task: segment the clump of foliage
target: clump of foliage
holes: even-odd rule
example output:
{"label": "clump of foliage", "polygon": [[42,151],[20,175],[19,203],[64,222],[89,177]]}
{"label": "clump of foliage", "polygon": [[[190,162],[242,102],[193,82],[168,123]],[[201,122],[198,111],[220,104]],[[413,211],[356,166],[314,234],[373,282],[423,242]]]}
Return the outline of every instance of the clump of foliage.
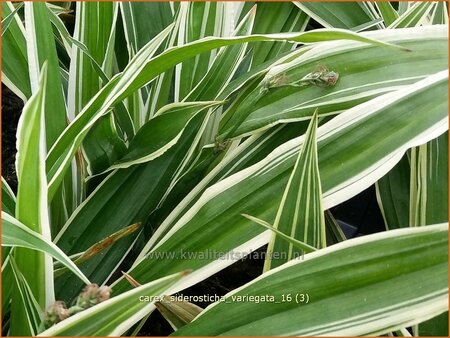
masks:
{"label": "clump of foliage", "polygon": [[[172,325],[175,335],[372,335],[389,333],[423,335],[447,335],[445,318],[448,307],[448,65],[447,6],[445,2],[264,3],[210,2],[80,2],[74,3],[2,2],[2,82],[25,102],[17,133],[17,194],[2,179],[2,299],[3,333],[13,336],[47,335],[51,336],[136,335],[152,311],[159,310]],[[183,290],[207,278],[268,243],[267,255],[262,275],[204,309],[188,302],[163,297]],[[374,184],[386,227],[385,232],[347,240],[329,210]]]}

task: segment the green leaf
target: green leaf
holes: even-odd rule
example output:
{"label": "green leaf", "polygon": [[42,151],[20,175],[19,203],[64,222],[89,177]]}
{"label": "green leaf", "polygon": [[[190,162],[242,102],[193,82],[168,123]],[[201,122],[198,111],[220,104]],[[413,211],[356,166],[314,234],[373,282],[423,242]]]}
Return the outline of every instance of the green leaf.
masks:
{"label": "green leaf", "polygon": [[443,313],[436,317],[424,322],[419,325],[419,336],[448,336],[448,330],[449,326],[448,319],[448,311]]}
{"label": "green leaf", "polygon": [[122,2],[119,4],[124,25],[128,52],[130,59],[151,40],[172,23],[173,17],[170,4],[166,2],[143,3],[135,2]]}
{"label": "green leaf", "polygon": [[2,36],[7,31],[9,26],[13,21],[15,18],[15,16],[19,10],[23,7],[23,3],[19,3],[12,12],[7,15],[1,22],[2,28]]}
{"label": "green leaf", "polygon": [[43,315],[42,309],[35,298],[29,284],[19,269],[13,258],[10,258],[9,264],[11,267],[11,271],[15,281],[14,287],[17,288],[17,294],[19,298],[14,301],[20,302],[24,310],[25,320],[21,323],[24,327],[22,328],[22,332],[30,332],[30,334],[34,336],[39,333]]}
{"label": "green leaf", "polygon": [[202,52],[208,51],[223,46],[247,42],[273,40],[286,40],[305,43],[322,41],[348,39],[361,42],[403,49],[402,47],[372,39],[344,30],[321,30],[299,33],[286,33],[267,35],[254,35],[241,37],[219,38],[205,38],[183,46],[167,50],[147,62],[148,58],[152,56],[170,31],[170,26],[147,45],[146,48],[141,49],[134,59],[129,63],[123,74],[119,74],[111,80],[83,110],[62,134],[59,139],[57,144],[50,150],[47,159],[47,168],[49,184],[49,197],[53,195],[60,183],[61,177],[68,167],[73,156],[86,134],[95,122],[113,106],[152,80],[159,74],[179,63]]}
{"label": "green leaf", "polygon": [[327,28],[342,28],[351,29],[360,26],[377,18],[377,13],[373,10],[368,2],[319,2],[295,2],[293,3],[306,13],[313,19],[322,25]]}
{"label": "green leaf", "polygon": [[136,288],[128,292],[114,297],[97,305],[76,314],[41,333],[40,336],[118,336],[124,333],[153,309],[155,300],[160,297],[170,290],[167,290],[183,277],[186,273],[178,273],[173,275],[162,278]]}
{"label": "green leaf", "polygon": [[88,280],[74,263],[54,244],[50,241],[46,240],[42,235],[30,229],[26,226],[6,213],[2,212],[2,246],[21,247],[40,251],[50,255],[59,261],[81,279],[85,284],[90,284],[89,280]]}
{"label": "green leaf", "polygon": [[431,20],[432,24],[446,24],[448,25],[449,18],[448,17],[448,10],[447,3],[445,2],[438,2],[435,7],[433,12],[432,12],[430,20]]}
{"label": "green leaf", "polygon": [[2,210],[12,215],[16,214],[15,213],[16,202],[16,198],[13,192],[6,181],[2,175],[1,179],[1,183],[2,191],[1,195],[2,205]]}
{"label": "green leaf", "polygon": [[[235,335],[338,336],[379,335],[421,322],[445,311],[448,307],[448,276],[447,272],[448,256],[448,223],[423,228],[394,230],[347,241],[307,255],[302,259],[296,259],[273,270],[225,296],[225,301],[212,304],[191,323],[178,330],[174,335],[181,336],[210,335]],[[253,297],[253,301],[248,298],[246,302],[243,297]],[[256,302],[266,296],[266,301]]]}
{"label": "green leaf", "polygon": [[[255,34],[262,34],[284,32],[297,32],[304,31],[310,19],[308,15],[296,7],[293,3],[287,2],[276,2],[270,3],[258,2],[257,7],[254,27],[252,33]],[[253,52],[251,63],[251,67],[253,68],[288,51],[292,50],[295,46],[287,42],[264,42],[262,43],[255,43],[251,45]]]}
{"label": "green leaf", "polygon": [[126,168],[136,164],[148,162],[160,156],[177,143],[183,133],[185,127],[197,114],[206,109],[223,104],[223,102],[218,102],[213,101],[209,102],[188,102],[176,103],[168,105],[159,110],[152,119],[143,126],[138,132],[130,144],[127,152],[117,163],[113,164],[109,170],[113,169]]}
{"label": "green leaf", "polygon": [[27,36],[27,47],[29,63],[31,88],[34,94],[38,89],[39,83],[39,71],[45,61],[47,61],[48,75],[46,94],[47,98],[45,109],[46,137],[47,149],[51,147],[64,128],[66,127],[67,121],[66,107],[60,75],[59,64],[52,28],[45,3],[25,3],[25,20]]}
{"label": "green leaf", "polygon": [[407,227],[410,223],[409,219],[410,201],[410,165],[408,156],[406,153],[398,164],[377,182],[376,185],[377,200],[381,210],[387,230],[390,230],[403,227]]}
{"label": "green leaf", "polygon": [[[57,138],[67,125],[67,117],[65,99],[61,79],[59,62],[55,42],[52,26],[49,17],[47,8],[45,3],[25,3],[25,20],[27,39],[27,47],[31,88],[34,94],[38,89],[39,83],[40,70],[44,63],[47,62],[48,74],[47,87],[43,89],[46,91],[45,111],[44,109],[45,122],[46,148],[49,150]],[[70,206],[72,197],[65,199],[63,194],[63,188],[67,194],[71,195],[72,185],[71,176],[69,173],[64,181],[64,186],[60,188],[55,197],[51,202],[50,213],[50,221],[53,233],[58,231],[67,218],[66,211]]]}
{"label": "green leaf", "polygon": [[[428,27],[390,31],[382,31],[363,34],[377,39],[398,43],[414,51],[406,54],[392,49],[369,45],[356,45],[352,42],[334,42],[319,44],[289,62],[271,68],[263,81],[249,95],[244,101],[235,107],[229,108],[234,110],[227,119],[221,121],[219,138],[235,138],[249,135],[281,123],[286,123],[310,119],[315,109],[319,107],[319,116],[327,116],[337,114],[358,104],[413,83],[424,77],[447,68],[448,51],[445,46],[448,40],[446,27],[441,26]],[[289,82],[301,79],[317,69],[317,65],[321,65],[339,74],[339,78],[335,86],[318,86],[312,85],[300,87],[289,86]],[[263,94],[261,92],[266,82],[275,79],[285,81],[286,85],[272,88]]]}
{"label": "green leaf", "polygon": [[[25,35],[25,28],[16,14],[5,32],[2,31],[2,82],[25,102],[31,95],[31,89],[28,68],[28,60]],[[11,2],[3,1],[2,4],[2,20],[15,11],[14,7]]]}
{"label": "green leaf", "polygon": [[388,28],[397,28],[418,26],[425,21],[431,11],[436,4],[435,2],[415,2],[417,3],[412,3],[412,5],[406,12],[402,14],[391,24],[390,24]]}
{"label": "green leaf", "polygon": [[[67,29],[62,19],[57,15],[64,14],[68,14],[68,11],[60,7],[56,7],[49,3],[47,3],[47,13],[50,20],[54,28],[55,39],[58,47],[63,47],[68,57],[71,54],[72,44],[70,40],[71,38],[70,34]],[[67,94],[67,88],[65,85],[64,90],[65,94]]]}
{"label": "green leaf", "polygon": [[[285,143],[257,163],[234,174],[209,187],[193,204],[184,204],[175,210],[160,227],[168,232],[160,238],[159,230],[149,242],[129,273],[135,280],[146,281],[156,278],[171,269],[195,269],[183,287],[199,281],[233,263],[244,252],[255,249],[267,243],[270,234],[250,225],[240,214],[245,213],[261,219],[273,219],[281,198],[273,198],[281,195],[292,169],[304,138],[300,137]],[[447,101],[442,99],[447,91],[447,71],[443,71],[407,87],[356,106],[337,116],[320,127],[317,132],[320,176],[324,200],[324,210],[337,205],[372,185],[398,162],[407,149],[436,137],[447,130]],[[226,253],[230,251],[234,253],[227,259],[216,260],[213,255],[207,255],[205,259],[164,259],[166,253],[181,257],[182,252],[200,253],[204,251]],[[128,288],[122,278],[117,284],[121,292]],[[220,231],[221,237],[215,236]]]}
{"label": "green leaf", "polygon": [[[326,246],[324,211],[322,203],[322,192],[319,173],[316,141],[317,117],[317,110],[311,120],[302,145],[282,197],[273,226],[280,231],[315,248],[319,249]],[[294,250],[293,245],[277,238],[277,234],[274,233],[270,239],[263,271],[267,271],[284,263],[292,259],[296,256],[303,254],[302,250]],[[283,257],[279,255],[288,254]]]}
{"label": "green leaf", "polygon": [[[130,224],[139,222],[145,224],[149,216],[161,202],[167,190],[171,186],[173,176],[186,155],[195,144],[193,143],[206,116],[206,111],[198,114],[189,122],[177,144],[161,156],[149,162],[135,165],[128,168],[115,170],[93,191],[85,201],[75,212],[55,240],[59,247],[69,255],[77,254],[84,251],[93,245]],[[104,283],[124,258],[136,239],[136,235],[133,234],[102,251],[102,255],[95,255],[79,267],[91,281],[100,284]],[[56,292],[58,299],[71,300],[82,287],[80,281],[72,276],[65,276],[56,280]]]}
{"label": "green leaf", "polygon": [[410,216],[410,226],[419,226],[439,222],[444,222],[448,220],[448,132],[441,136],[411,151],[411,171]]}
{"label": "green leaf", "polygon": [[116,119],[113,113],[109,113],[101,118],[100,118],[94,127],[90,130],[83,143],[83,152],[85,155],[87,166],[87,173],[92,176],[103,172],[109,168],[112,164],[116,162],[127,153],[127,146],[124,140],[120,137],[117,124]]}
{"label": "green leaf", "polygon": [[[19,121],[17,136],[17,147],[16,164],[18,180],[18,188],[15,217],[31,230],[42,235],[46,241],[51,241],[50,227],[47,206],[47,183],[45,173],[45,127],[44,114],[46,105],[47,65],[45,62],[41,72],[39,88],[26,104]],[[39,305],[43,308],[54,300],[53,279],[53,268],[50,256],[47,256],[40,252],[23,248],[16,248],[14,254],[14,258],[20,271],[28,282],[31,290]],[[29,330],[23,325],[25,313],[21,301],[20,291],[14,288],[12,296],[11,319],[11,335],[25,335],[30,334]]]}
{"label": "green leaf", "polygon": [[399,15],[395,10],[390,2],[380,2],[374,1],[373,3],[380,13],[386,26],[390,26],[399,16]]}

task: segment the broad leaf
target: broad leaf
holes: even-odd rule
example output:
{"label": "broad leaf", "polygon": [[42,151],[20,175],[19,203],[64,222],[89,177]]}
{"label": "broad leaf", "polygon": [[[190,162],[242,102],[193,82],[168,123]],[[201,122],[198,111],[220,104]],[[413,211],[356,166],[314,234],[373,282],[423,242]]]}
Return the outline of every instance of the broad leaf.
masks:
{"label": "broad leaf", "polygon": [[275,269],[225,296],[225,301],[212,304],[191,323],[178,330],[174,335],[181,336],[210,335],[244,336],[249,335],[323,336],[340,336],[379,335],[421,322],[446,310],[448,306],[448,276],[447,272],[448,256],[448,224],[441,224],[419,229],[401,229],[350,240],[307,255],[302,259],[296,259]]}
{"label": "broad leaf", "polygon": [[[269,233],[261,233],[261,229],[250,224],[239,214],[244,213],[263,219],[273,219],[280,200],[273,196],[280,196],[296,159],[299,145],[303,143],[305,137],[299,137],[280,146],[258,163],[231,176],[208,188],[194,204],[186,209],[178,207],[162,226],[171,229],[160,239],[158,233],[130,271],[130,275],[141,281],[151,280],[171,269],[190,268],[195,270],[187,280],[186,286],[201,280],[231,264],[240,257],[240,253],[255,249],[267,243]],[[321,126],[317,131],[320,175],[324,199],[324,210],[344,201],[370,186],[392,168],[408,148],[426,142],[446,131],[448,103],[439,99],[447,92],[447,72],[443,71],[398,91],[384,95],[348,110]],[[198,253],[207,250],[223,253],[234,252],[228,259],[216,260],[213,254],[203,259],[166,259],[163,253],[171,252],[174,257],[181,257],[182,252]],[[121,290],[127,290],[127,284],[122,279],[117,283]],[[215,235],[220,232],[220,239]],[[177,219],[176,214],[182,215]]]}
{"label": "broad leaf", "polygon": [[142,48],[128,65],[123,73],[117,75],[97,94],[63,133],[56,144],[50,151],[47,157],[47,168],[49,184],[49,196],[53,195],[60,183],[61,177],[67,169],[78,147],[93,124],[113,106],[155,78],[159,74],[181,62],[196,55],[219,47],[241,43],[259,41],[285,40],[304,43],[310,43],[322,41],[348,39],[362,42],[391,47],[397,49],[404,49],[401,47],[375,40],[344,30],[319,30],[301,33],[290,33],[266,35],[254,35],[242,37],[218,38],[205,38],[177,48],[172,48],[147,61],[156,51],[170,31],[170,26]]}
{"label": "broad leaf", "polygon": [[[271,68],[263,81],[246,98],[243,102],[229,108],[227,119],[222,119],[219,133],[221,138],[235,138],[249,135],[258,131],[264,130],[278,124],[310,119],[315,109],[319,108],[319,117],[337,114],[356,105],[388,92],[391,92],[448,67],[447,29],[444,25],[428,27],[366,33],[364,35],[409,47],[413,52],[405,52],[377,46],[340,41],[320,44],[306,51],[293,60]],[[318,65],[338,74],[338,81],[331,86],[309,84],[299,87],[290,84],[318,70]],[[279,82],[278,86],[265,90],[268,81]]]}

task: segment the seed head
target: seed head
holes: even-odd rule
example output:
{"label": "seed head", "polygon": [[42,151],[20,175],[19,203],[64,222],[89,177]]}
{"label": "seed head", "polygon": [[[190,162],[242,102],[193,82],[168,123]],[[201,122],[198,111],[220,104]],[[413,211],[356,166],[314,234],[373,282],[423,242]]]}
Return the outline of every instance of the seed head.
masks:
{"label": "seed head", "polygon": [[46,328],[48,328],[61,321],[69,317],[69,312],[67,308],[65,303],[62,301],[56,301],[51,305],[49,306],[44,315],[44,324]]}
{"label": "seed head", "polygon": [[84,288],[83,292],[79,295],[77,299],[76,306],[86,309],[89,308],[106,300],[109,299],[112,291],[109,286],[104,286],[100,287],[96,284],[89,284]]}
{"label": "seed head", "polygon": [[339,74],[333,71],[330,71],[325,73],[321,76],[321,80],[325,83],[326,86],[333,86],[337,83],[339,76]]}

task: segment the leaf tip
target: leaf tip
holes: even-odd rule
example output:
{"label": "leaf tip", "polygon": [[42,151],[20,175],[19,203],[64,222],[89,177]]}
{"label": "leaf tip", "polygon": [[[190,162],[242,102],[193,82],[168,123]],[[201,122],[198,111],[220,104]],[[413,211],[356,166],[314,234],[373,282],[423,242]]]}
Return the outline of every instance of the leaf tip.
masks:
{"label": "leaf tip", "polygon": [[132,286],[135,288],[140,286],[142,285],[138,282],[132,277],[127,273],[123,271],[121,271],[121,272],[125,278],[130,284]]}

